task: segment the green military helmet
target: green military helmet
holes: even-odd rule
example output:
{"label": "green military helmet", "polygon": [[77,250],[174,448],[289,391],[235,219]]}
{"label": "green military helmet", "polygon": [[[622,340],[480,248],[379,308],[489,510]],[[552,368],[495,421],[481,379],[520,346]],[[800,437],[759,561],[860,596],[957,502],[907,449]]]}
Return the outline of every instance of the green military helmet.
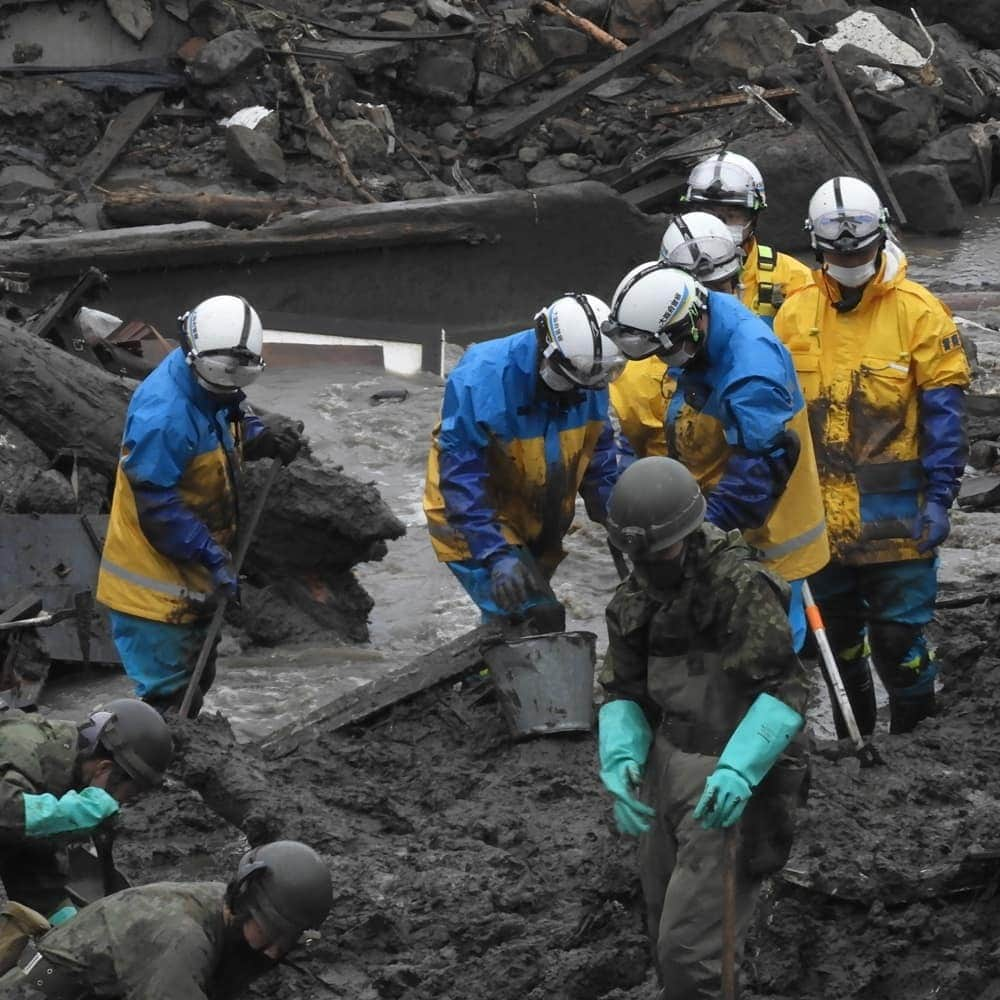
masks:
{"label": "green military helmet", "polygon": [[173,744],[168,726],[158,712],[149,705],[137,699],[122,698],[111,701],[100,710],[93,713],[80,729],[81,742],[92,753],[102,747],[123,771],[138,784],[146,789],[160,787],[173,754]]}
{"label": "green military helmet", "polygon": [[267,933],[273,942],[290,947],[305,929],[319,927],[327,916],[332,905],[332,880],[327,866],[313,849],[297,841],[282,840],[270,843],[247,852],[240,862],[234,882],[230,884],[229,898],[230,908],[237,914],[249,913]]}
{"label": "green military helmet", "polygon": [[689,535],[699,527],[704,519],[706,504],[695,478],[681,463],[665,457],[646,457],[631,464],[619,478],[611,494],[605,526],[612,544],[634,559],[641,559],[670,546]]}

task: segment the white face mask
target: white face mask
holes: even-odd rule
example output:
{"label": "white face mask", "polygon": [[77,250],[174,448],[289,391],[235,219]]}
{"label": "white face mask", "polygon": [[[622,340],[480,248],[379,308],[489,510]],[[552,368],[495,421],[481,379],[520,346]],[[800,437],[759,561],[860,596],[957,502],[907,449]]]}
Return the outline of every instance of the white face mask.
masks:
{"label": "white face mask", "polygon": [[830,264],[825,264],[825,271],[831,278],[844,287],[856,288],[862,286],[876,274],[876,263],[874,259],[864,264],[853,267],[843,267]]}
{"label": "white face mask", "polygon": [[740,247],[746,239],[748,224],[738,224],[727,223],[726,227],[737,247]]}

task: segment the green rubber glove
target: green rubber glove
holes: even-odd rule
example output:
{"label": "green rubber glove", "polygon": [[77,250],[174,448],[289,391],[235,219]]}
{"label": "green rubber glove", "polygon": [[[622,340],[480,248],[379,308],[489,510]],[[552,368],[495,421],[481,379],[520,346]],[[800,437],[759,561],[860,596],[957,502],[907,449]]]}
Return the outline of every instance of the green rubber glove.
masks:
{"label": "green rubber glove", "polygon": [[119,811],[119,804],[107,791],[96,787],[87,787],[80,792],[70,791],[59,798],[47,793],[37,795],[23,794],[26,837],[45,837],[68,833],[88,833]]}
{"label": "green rubber glove", "polygon": [[599,713],[599,741],[600,777],[605,786],[615,797],[614,813],[617,827],[624,834],[637,836],[650,830],[650,820],[656,814],[654,809],[633,796],[632,789],[640,784],[645,764],[653,738],[648,722],[640,706],[633,701],[617,700],[604,704]]}
{"label": "green rubber glove", "polygon": [[705,788],[693,814],[705,829],[728,828],[739,820],[752,793],[787,747],[804,723],[802,715],[778,699],[768,694],[761,694],[754,702],[730,738],[718,762],[716,769],[706,780]]}

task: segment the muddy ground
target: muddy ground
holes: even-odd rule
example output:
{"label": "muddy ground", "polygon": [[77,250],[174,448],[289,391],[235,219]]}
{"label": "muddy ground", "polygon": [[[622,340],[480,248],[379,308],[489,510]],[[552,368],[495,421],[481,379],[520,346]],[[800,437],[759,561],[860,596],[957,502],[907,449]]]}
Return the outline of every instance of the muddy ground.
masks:
{"label": "muddy ground", "polygon": [[[321,935],[307,946],[300,964],[310,972],[283,970],[255,988],[254,996],[524,1000],[654,1000],[657,989],[648,961],[633,844],[616,834],[597,774],[595,743],[591,737],[560,737],[512,744],[492,699],[445,685],[353,729],[323,733],[295,755],[273,761],[235,743],[224,719],[210,716],[177,732],[183,754],[167,790],[129,809],[119,847],[121,864],[135,880],[226,877],[246,843],[283,835],[306,838],[324,854],[334,874],[336,903]],[[801,813],[799,839],[785,872],[766,886],[743,963],[744,996],[760,998],[963,999],[1000,997],[999,915],[995,897],[1000,865],[988,853],[997,840],[999,659],[995,653],[995,615],[985,607],[944,613],[934,630],[945,672],[940,716],[904,737],[876,736],[886,766],[866,770],[825,742],[816,753],[809,807]],[[201,787],[216,811],[188,786]],[[957,864],[971,849],[980,859]],[[220,821],[219,810],[242,826]]]}

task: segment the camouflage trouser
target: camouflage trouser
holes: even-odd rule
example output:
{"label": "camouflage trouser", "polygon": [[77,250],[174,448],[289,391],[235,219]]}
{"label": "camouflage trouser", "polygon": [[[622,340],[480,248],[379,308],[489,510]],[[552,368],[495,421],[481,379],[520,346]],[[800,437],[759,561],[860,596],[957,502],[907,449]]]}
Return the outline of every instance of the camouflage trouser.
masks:
{"label": "camouflage trouser", "polygon": [[[658,733],[647,763],[641,798],[658,809],[651,830],[639,840],[640,875],[647,909],[648,929],[665,1000],[717,1000],[720,994],[723,908],[723,831],[703,829],[692,815],[708,777],[716,767],[717,757],[680,752]],[[738,864],[736,876],[736,931],[738,963],[763,877],[748,875],[744,864]]]}

